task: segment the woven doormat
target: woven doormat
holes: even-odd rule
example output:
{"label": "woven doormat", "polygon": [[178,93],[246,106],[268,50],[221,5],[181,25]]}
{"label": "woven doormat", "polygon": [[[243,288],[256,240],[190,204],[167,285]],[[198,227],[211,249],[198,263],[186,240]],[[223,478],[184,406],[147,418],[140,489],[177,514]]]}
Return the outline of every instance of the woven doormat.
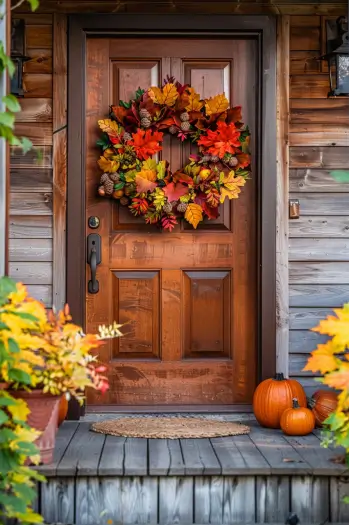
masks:
{"label": "woven doormat", "polygon": [[205,438],[231,436],[246,434],[250,433],[250,427],[236,422],[229,422],[197,418],[186,418],[176,417],[172,418],[154,417],[145,418],[139,417],[126,417],[115,420],[107,420],[102,422],[94,423],[91,427],[93,431],[104,434],[127,437],[176,439],[181,438]]}

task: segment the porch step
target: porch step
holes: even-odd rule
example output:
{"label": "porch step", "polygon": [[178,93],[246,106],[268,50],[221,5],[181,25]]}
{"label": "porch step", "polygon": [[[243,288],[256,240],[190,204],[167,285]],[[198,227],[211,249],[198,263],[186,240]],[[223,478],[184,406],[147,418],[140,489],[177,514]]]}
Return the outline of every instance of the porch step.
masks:
{"label": "porch step", "polygon": [[287,438],[277,431],[265,430],[251,424],[251,435],[209,439],[169,440],[120,438],[89,432],[90,423],[65,422],[59,431],[53,465],[38,467],[47,477],[48,481],[40,486],[38,508],[43,514],[46,523],[55,523],[83,525],[131,525],[144,523],[158,525],[183,524],[280,524],[285,522],[290,512],[297,513],[301,525],[319,523],[349,523],[349,505],[345,505],[342,500],[349,491],[349,474],[344,466],[330,461],[339,452],[321,448],[318,433],[297,439]]}

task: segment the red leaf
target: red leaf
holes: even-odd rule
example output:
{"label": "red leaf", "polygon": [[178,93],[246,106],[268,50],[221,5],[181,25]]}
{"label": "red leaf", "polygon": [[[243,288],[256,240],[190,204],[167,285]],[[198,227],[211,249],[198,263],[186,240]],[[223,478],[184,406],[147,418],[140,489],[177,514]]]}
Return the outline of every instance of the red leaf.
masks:
{"label": "red leaf", "polygon": [[237,123],[235,122],[240,122],[242,121],[242,117],[241,106],[237,106],[233,108],[227,110],[227,118],[226,122],[228,123],[232,122]]}
{"label": "red leaf", "polygon": [[203,207],[203,205],[206,201],[206,197],[205,193],[201,192],[195,196],[195,203],[198,204]]}
{"label": "red leaf", "polygon": [[167,216],[163,216],[161,220],[161,224],[164,229],[168,229],[170,233],[177,223],[177,220],[175,216],[173,215],[165,215]]}
{"label": "red leaf", "polygon": [[173,177],[174,182],[180,182],[190,184],[188,185],[193,184],[193,179],[188,174],[178,171],[174,173],[172,179]]}
{"label": "red leaf", "polygon": [[218,207],[212,207],[208,205],[207,201],[204,201],[202,205],[203,210],[206,215],[207,215],[209,219],[217,219],[219,215]]}
{"label": "red leaf", "polygon": [[188,188],[180,183],[174,184],[176,183],[172,182],[163,188],[163,190],[169,202],[176,201],[181,197],[188,193]]}

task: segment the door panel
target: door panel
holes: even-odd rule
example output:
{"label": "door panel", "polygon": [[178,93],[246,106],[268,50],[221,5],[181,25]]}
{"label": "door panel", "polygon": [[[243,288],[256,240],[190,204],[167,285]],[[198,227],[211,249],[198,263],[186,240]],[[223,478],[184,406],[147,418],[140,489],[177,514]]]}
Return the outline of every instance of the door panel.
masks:
{"label": "door panel", "polygon": [[[86,154],[86,202],[87,216],[96,215],[102,220],[98,232],[102,238],[102,261],[96,270],[101,290],[95,296],[87,293],[86,329],[94,332],[100,323],[124,322],[124,338],[107,343],[99,352],[100,359],[108,365],[111,389],[104,397],[93,391],[88,393],[87,405],[222,405],[250,403],[256,380],[257,358],[257,274],[256,181],[253,175],[244,188],[239,198],[220,207],[220,217],[214,221],[206,221],[195,231],[187,224],[178,225],[172,233],[163,232],[135,217],[126,209],[115,202],[98,198],[96,190],[99,177],[97,163],[99,152],[95,145],[99,133],[97,120],[108,116],[108,106],[130,98],[138,88],[162,84],[162,79],[172,75],[183,83],[190,83],[204,98],[224,92],[232,105],[243,105],[243,118],[252,131],[252,159],[256,158],[255,144],[257,56],[255,40],[210,39],[143,38],[89,39],[87,43]],[[160,157],[169,160],[173,171],[184,165],[193,147],[167,136]]]}

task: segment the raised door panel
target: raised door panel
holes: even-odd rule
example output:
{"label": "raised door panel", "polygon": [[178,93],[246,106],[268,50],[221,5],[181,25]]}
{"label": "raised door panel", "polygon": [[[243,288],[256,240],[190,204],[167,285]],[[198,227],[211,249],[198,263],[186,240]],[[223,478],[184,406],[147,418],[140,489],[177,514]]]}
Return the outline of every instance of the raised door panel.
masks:
{"label": "raised door panel", "polygon": [[113,276],[113,307],[114,317],[120,324],[124,324],[123,330],[124,336],[114,340],[112,356],[115,359],[130,359],[134,358],[149,359],[160,358],[160,277],[158,271],[142,271],[124,272],[114,271]]}
{"label": "raised door panel", "polygon": [[231,346],[231,300],[232,296],[230,271],[186,271],[183,276],[183,318],[184,358],[230,358]]}

